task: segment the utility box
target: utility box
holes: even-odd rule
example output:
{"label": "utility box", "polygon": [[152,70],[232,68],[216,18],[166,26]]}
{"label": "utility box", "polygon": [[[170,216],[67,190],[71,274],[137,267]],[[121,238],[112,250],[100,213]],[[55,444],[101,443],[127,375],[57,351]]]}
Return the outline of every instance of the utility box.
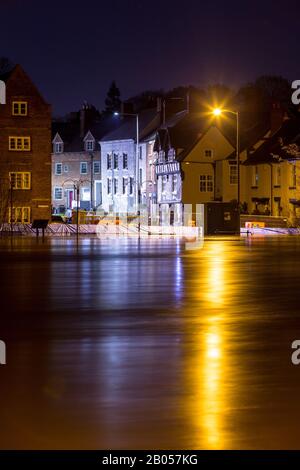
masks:
{"label": "utility box", "polygon": [[240,217],[237,204],[235,203],[212,202],[205,204],[205,222],[204,226],[206,235],[221,235],[240,234]]}

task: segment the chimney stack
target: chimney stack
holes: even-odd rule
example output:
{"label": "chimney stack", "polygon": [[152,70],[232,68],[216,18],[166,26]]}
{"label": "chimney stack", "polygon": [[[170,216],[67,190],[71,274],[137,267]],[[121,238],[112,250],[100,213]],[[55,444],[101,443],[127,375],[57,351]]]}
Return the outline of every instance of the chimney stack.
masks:
{"label": "chimney stack", "polygon": [[88,108],[88,105],[86,101],[85,100],[80,111],[80,136],[82,139],[85,135],[86,125],[86,112]]}
{"label": "chimney stack", "polygon": [[271,105],[270,126],[272,135],[281,127],[284,119],[284,111],[281,106],[280,102],[273,102]]}

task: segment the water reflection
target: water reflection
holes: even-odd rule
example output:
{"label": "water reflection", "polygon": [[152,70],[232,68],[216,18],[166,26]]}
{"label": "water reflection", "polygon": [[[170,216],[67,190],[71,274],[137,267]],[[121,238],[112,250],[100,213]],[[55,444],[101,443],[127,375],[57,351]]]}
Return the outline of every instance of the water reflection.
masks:
{"label": "water reflection", "polygon": [[7,340],[8,363],[0,372],[0,407],[1,416],[0,445],[4,448],[146,448],[153,449],[198,448],[202,449],[243,448],[291,448],[299,446],[297,433],[300,416],[300,372],[290,364],[290,341],[299,335],[300,240],[296,239],[278,240],[253,240],[250,247],[247,240],[208,240],[202,250],[188,252],[176,241],[159,240],[155,242],[82,240],[78,250],[74,249],[72,240],[53,240],[43,245],[27,240],[14,240],[13,251],[7,251],[4,241],[0,242],[1,293],[1,339]]}

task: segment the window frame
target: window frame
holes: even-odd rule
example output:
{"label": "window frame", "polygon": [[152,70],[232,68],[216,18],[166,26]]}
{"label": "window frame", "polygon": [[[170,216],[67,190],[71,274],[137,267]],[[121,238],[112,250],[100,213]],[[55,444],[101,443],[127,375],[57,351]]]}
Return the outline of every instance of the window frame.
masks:
{"label": "window frame", "polygon": [[[12,221],[11,212],[11,207],[9,207],[8,218],[9,223],[21,223],[25,224],[27,223],[29,224],[31,220],[31,207],[29,206],[13,206],[13,219]],[[16,211],[22,212],[21,213],[21,221],[16,220]],[[25,211],[27,211],[27,213],[26,222],[25,220]]]}
{"label": "window frame", "polygon": [[[92,153],[95,149],[95,141],[91,139],[87,140],[86,139],[85,146],[85,150],[88,151],[92,151]],[[93,144],[91,146],[91,148],[89,148],[89,144]]]}
{"label": "window frame", "polygon": [[[80,174],[83,175],[87,175],[88,173],[88,162],[84,161],[80,162]],[[83,167],[84,164],[86,168],[86,171],[84,172],[82,171]]]}
{"label": "window frame", "polygon": [[[31,172],[9,172],[9,176],[11,188],[14,190],[31,190]],[[18,181],[17,176],[20,176],[21,174],[21,180],[20,178],[21,184],[19,188],[17,184]],[[28,184],[25,184],[25,177],[28,176]],[[14,175],[15,180],[15,184],[12,184],[12,180],[14,174],[15,176]]]}
{"label": "window frame", "polygon": [[[204,149],[204,157],[207,158],[212,158],[214,157],[214,153],[213,149],[209,148],[205,148],[207,149]],[[210,153],[210,155],[207,155],[207,153]]]}
{"label": "window frame", "polygon": [[[61,176],[63,172],[63,166],[62,162],[56,162],[55,165],[55,175],[57,176]],[[62,168],[61,169],[61,170],[59,173],[57,170],[58,167]]]}
{"label": "window frame", "polygon": [[[101,173],[101,165],[99,160],[95,161],[93,161],[93,174],[97,175]],[[96,165],[98,165],[99,171],[96,171],[95,168]]]}
{"label": "window frame", "polygon": [[[12,115],[21,117],[28,116],[28,102],[26,101],[19,101],[13,100],[12,103]],[[21,107],[24,106],[25,104],[25,111],[23,114],[21,111]],[[17,104],[17,111],[15,111],[15,107]]]}
{"label": "window frame", "polygon": [[[31,151],[31,137],[29,136],[9,136],[9,151],[23,151],[28,152],[26,151]],[[14,141],[15,145],[11,145]],[[26,141],[28,145],[24,145]],[[18,147],[18,146],[20,142],[21,146]]]}
{"label": "window frame", "polygon": [[[54,200],[58,201],[62,201],[63,199],[63,187],[61,186],[55,186],[54,189]],[[56,191],[59,190],[61,191],[61,196],[60,198],[56,197]]]}
{"label": "window frame", "polygon": [[214,184],[213,175],[207,174],[202,174],[200,175],[199,176],[199,191],[202,193],[213,193],[214,189]]}

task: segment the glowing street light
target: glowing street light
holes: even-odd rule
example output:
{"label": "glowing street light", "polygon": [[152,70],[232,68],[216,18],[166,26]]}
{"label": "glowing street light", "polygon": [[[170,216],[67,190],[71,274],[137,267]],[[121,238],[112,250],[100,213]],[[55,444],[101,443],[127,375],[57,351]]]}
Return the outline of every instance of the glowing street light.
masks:
{"label": "glowing street light", "polygon": [[219,108],[215,108],[213,111],[213,114],[216,116],[220,116],[222,112],[223,111]]}

